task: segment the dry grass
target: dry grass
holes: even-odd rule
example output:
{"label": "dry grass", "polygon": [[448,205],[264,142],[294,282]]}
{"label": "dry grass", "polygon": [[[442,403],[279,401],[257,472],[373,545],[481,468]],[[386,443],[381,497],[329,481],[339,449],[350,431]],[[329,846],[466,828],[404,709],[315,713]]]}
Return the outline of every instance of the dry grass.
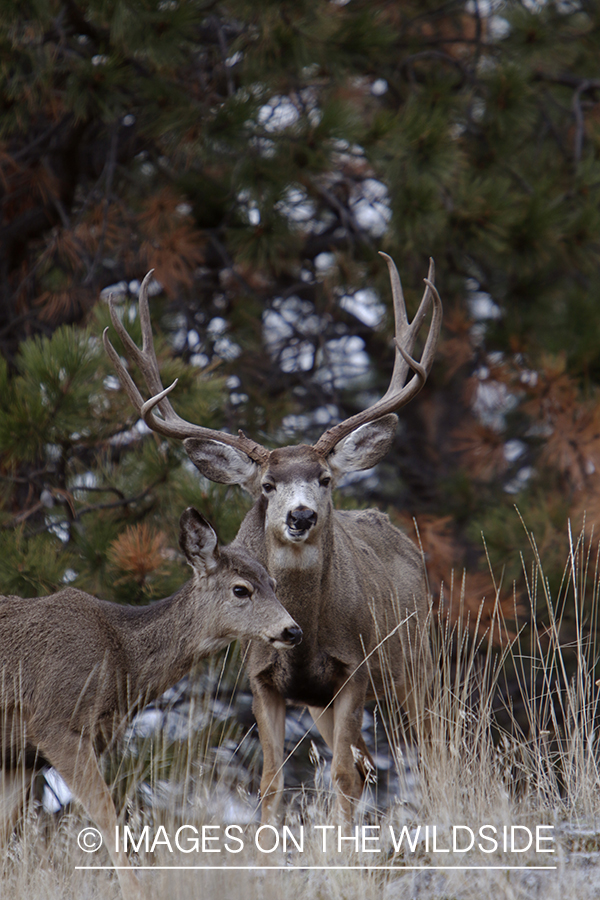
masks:
{"label": "dry grass", "polygon": [[[223,731],[211,718],[210,707],[189,709],[195,735],[173,755],[173,745],[153,746],[121,758],[116,770],[118,794],[135,798],[127,803],[129,828],[138,838],[147,824],[150,844],[156,835],[162,841],[149,853],[141,845],[135,862],[153,867],[142,874],[150,898],[221,900],[269,900],[285,894],[329,900],[348,898],[454,900],[482,897],[592,900],[600,895],[600,811],[595,630],[599,567],[592,540],[573,540],[561,587],[552,597],[532,535],[528,535],[534,562],[524,573],[532,614],[530,622],[517,623],[519,635],[514,643],[470,640],[479,630],[459,617],[438,620],[434,629],[438,661],[431,705],[432,735],[422,744],[417,788],[405,785],[397,802],[387,810],[375,810],[365,803],[361,825],[367,827],[364,850],[347,841],[338,850],[337,826],[328,813],[328,793],[321,760],[316,758],[316,790],[306,791],[301,808],[289,806],[285,823],[297,840],[304,828],[304,849],[300,853],[289,839],[286,852],[261,853],[256,847],[255,801],[249,778],[252,761],[230,752],[239,735]],[[17,900],[115,900],[121,896],[113,871],[80,871],[76,865],[109,865],[106,851],[86,855],[77,847],[77,833],[88,824],[78,808],[56,820],[31,809],[14,833],[0,865],[0,896]],[[519,840],[539,826],[553,826],[542,835],[554,837],[553,853],[503,852],[503,829],[520,825]],[[377,712],[396,751],[401,784],[403,776],[404,719],[398,715],[392,685],[388,685]],[[219,839],[208,845],[220,853],[178,851],[175,836],[180,826],[213,826],[208,835]],[[245,818],[247,822],[229,834],[243,839],[243,849],[235,854],[225,848],[240,845],[223,834],[226,824]],[[461,847],[473,829],[476,845],[466,853],[451,852],[454,827]],[[483,826],[500,841],[495,852],[482,852],[493,847],[478,831]],[[142,781],[152,786],[153,804],[133,784]],[[389,827],[397,840],[404,825],[406,830],[401,851],[395,853]],[[507,635],[499,604],[493,627]],[[211,870],[174,870],[173,866],[220,866]],[[275,832],[261,832],[264,848],[274,841]],[[194,835],[191,828],[179,833],[182,846]],[[327,826],[328,849],[322,852],[323,826]],[[569,613],[573,633],[566,634],[565,621]],[[281,870],[234,867],[283,866]],[[432,844],[435,825],[437,849]]]}

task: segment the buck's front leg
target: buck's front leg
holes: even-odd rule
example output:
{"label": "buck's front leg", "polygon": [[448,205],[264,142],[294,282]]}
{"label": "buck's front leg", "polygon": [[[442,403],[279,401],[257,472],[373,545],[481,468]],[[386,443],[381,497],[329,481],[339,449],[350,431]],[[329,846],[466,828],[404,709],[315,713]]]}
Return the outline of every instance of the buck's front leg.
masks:
{"label": "buck's front leg", "polygon": [[[309,706],[308,709],[321,735],[330,749],[333,751],[334,737],[334,725],[333,706],[327,708],[313,707]],[[365,782],[370,772],[374,772],[375,764],[361,733],[358,739],[358,754],[353,754],[355,757],[355,763],[363,783]]]}
{"label": "buck's front leg", "polygon": [[336,804],[336,814],[339,819],[349,823],[353,820],[356,803],[360,798],[363,787],[366,764],[362,757],[367,752],[361,733],[362,722],[366,691],[366,684],[362,681],[351,680],[344,686],[336,697],[333,704],[333,724],[332,747],[333,753],[331,773],[337,791]]}
{"label": "buck's front leg", "polygon": [[257,678],[250,681],[253,695],[253,711],[257,722],[259,737],[263,752],[263,768],[260,789],[262,809],[261,814],[261,823],[266,824],[273,822],[276,818],[284,786],[283,765],[286,705],[283,696],[274,688]]}

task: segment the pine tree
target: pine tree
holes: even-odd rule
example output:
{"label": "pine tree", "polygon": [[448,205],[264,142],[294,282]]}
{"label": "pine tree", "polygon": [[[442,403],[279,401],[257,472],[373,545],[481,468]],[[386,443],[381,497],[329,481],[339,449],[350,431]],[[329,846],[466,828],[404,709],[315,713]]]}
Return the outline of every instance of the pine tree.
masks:
{"label": "pine tree", "polygon": [[[0,340],[6,364],[2,374],[2,456],[5,589],[34,592],[73,576],[83,585],[121,595],[152,594],[169,576],[177,515],[193,498],[233,536],[244,500],[202,483],[182,463],[181,449],[148,436],[117,438],[134,421],[96,342],[107,316],[98,296],[109,288],[134,299],[139,278],[152,266],[163,293],[154,301],[166,381],[176,371],[182,378],[173,403],[198,421],[244,430],[269,443],[312,439],[334,418],[347,416],[386,387],[392,362],[388,275],[376,251],[382,248],[397,260],[411,309],[416,308],[429,255],[435,257],[446,327],[437,365],[421,396],[403,412],[396,446],[375,478],[356,484],[346,503],[378,503],[407,524],[417,515],[434,587],[468,564],[467,603],[494,602],[479,533],[484,532],[493,567],[506,567],[507,612],[525,538],[514,503],[546,552],[550,580],[560,580],[567,550],[565,521],[599,514],[597,395],[600,376],[598,285],[598,9],[590,2],[527,4],[513,0],[498,4],[422,2],[199,2],[39,0],[5,5],[0,36],[0,149],[2,209],[0,228]],[[164,556],[164,568],[148,569],[143,563]]]}

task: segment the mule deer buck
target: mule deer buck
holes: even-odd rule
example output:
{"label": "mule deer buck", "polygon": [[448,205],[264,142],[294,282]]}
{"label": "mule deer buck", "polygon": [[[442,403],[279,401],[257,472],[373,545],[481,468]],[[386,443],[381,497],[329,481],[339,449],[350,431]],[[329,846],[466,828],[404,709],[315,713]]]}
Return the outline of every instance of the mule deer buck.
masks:
{"label": "mule deer buck", "polygon": [[41,598],[0,597],[0,688],[1,694],[0,749],[2,800],[5,831],[12,826],[28,780],[23,770],[45,761],[57,770],[99,828],[118,872],[125,897],[142,897],[138,881],[123,850],[115,850],[116,809],[98,766],[95,750],[105,748],[121,734],[132,713],[154,699],[188,673],[196,659],[214,653],[237,638],[260,639],[277,650],[299,643],[302,631],[276,598],[273,580],[241,545],[219,548],[213,528],[194,508],[188,508],[180,519],[180,546],[195,574],[176,594],[146,606],[132,607],[104,601],[71,587]]}
{"label": "mule deer buck", "polygon": [[[388,634],[386,651],[396,694],[413,724],[424,721],[427,689],[433,673],[427,625],[429,606],[421,556],[414,544],[378,511],[338,512],[332,505],[332,488],[345,473],[373,467],[389,450],[398,421],[394,412],[411,400],[423,386],[432,365],[441,327],[442,309],[431,261],[423,297],[414,319],[409,323],[398,272],[391,258],[385,253],[392,286],[395,320],[395,360],[390,385],[384,397],[369,408],[328,429],[313,446],[301,445],[269,450],[244,436],[217,431],[182,420],[166,397],[174,387],[163,388],[153,344],[147,294],[150,272],[140,288],[139,304],[143,341],[141,349],[131,340],[110,302],[111,318],[129,356],[138,365],[151,396],[145,401],[104,331],[104,344],[132,404],[148,426],[159,434],[183,439],[187,454],[204,476],[216,482],[240,485],[256,499],[233,542],[256,556],[276,580],[281,601],[303,629],[302,645],[283,649],[253,641],[246,658],[263,756],[261,790],[263,822],[275,817],[283,786],[283,756],[286,701],[308,707],[332,753],[332,777],[337,788],[338,810],[347,821],[361,793],[366,773],[372,763],[360,731],[365,700],[381,693],[389,679],[373,649]],[[433,303],[433,313],[420,361],[412,358],[417,335]]]}

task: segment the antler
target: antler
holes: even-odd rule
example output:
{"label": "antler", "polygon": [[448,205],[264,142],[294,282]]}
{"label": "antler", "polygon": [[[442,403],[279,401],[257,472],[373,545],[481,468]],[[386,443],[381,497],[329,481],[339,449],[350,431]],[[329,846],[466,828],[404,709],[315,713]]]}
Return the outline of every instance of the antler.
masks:
{"label": "antler", "polygon": [[148,300],[148,285],[154,270],[150,270],[143,280],[139,293],[139,308],[142,331],[142,348],[140,349],[132,339],[117,315],[113,298],[109,296],[109,306],[112,323],[122,341],[127,353],[137,364],[151,394],[150,400],[144,400],[108,337],[108,327],[104,330],[103,340],[106,351],[116,369],[118,377],[132,404],[140,416],[153,431],[166,436],[180,438],[197,437],[219,441],[241,450],[256,462],[261,463],[267,459],[270,451],[248,438],[241,430],[237,436],[187,422],[176,413],[167,397],[177,383],[177,378],[167,389],[163,388],[153,342],[151,323]]}
{"label": "antler", "polygon": [[[345,437],[360,426],[397,410],[412,400],[424,385],[432,365],[440,333],[442,318],[442,303],[434,283],[435,270],[434,263],[430,258],[428,277],[424,279],[426,288],[418,310],[413,320],[409,323],[399,275],[391,256],[381,252],[388,265],[393,296],[395,323],[395,362],[389,387],[384,396],[372,406],[327,430],[314,445],[314,450],[325,456]],[[418,332],[428,311],[433,299],[433,313],[429,331],[420,362],[411,357]],[[410,369],[414,372],[407,384],[404,383]]]}

